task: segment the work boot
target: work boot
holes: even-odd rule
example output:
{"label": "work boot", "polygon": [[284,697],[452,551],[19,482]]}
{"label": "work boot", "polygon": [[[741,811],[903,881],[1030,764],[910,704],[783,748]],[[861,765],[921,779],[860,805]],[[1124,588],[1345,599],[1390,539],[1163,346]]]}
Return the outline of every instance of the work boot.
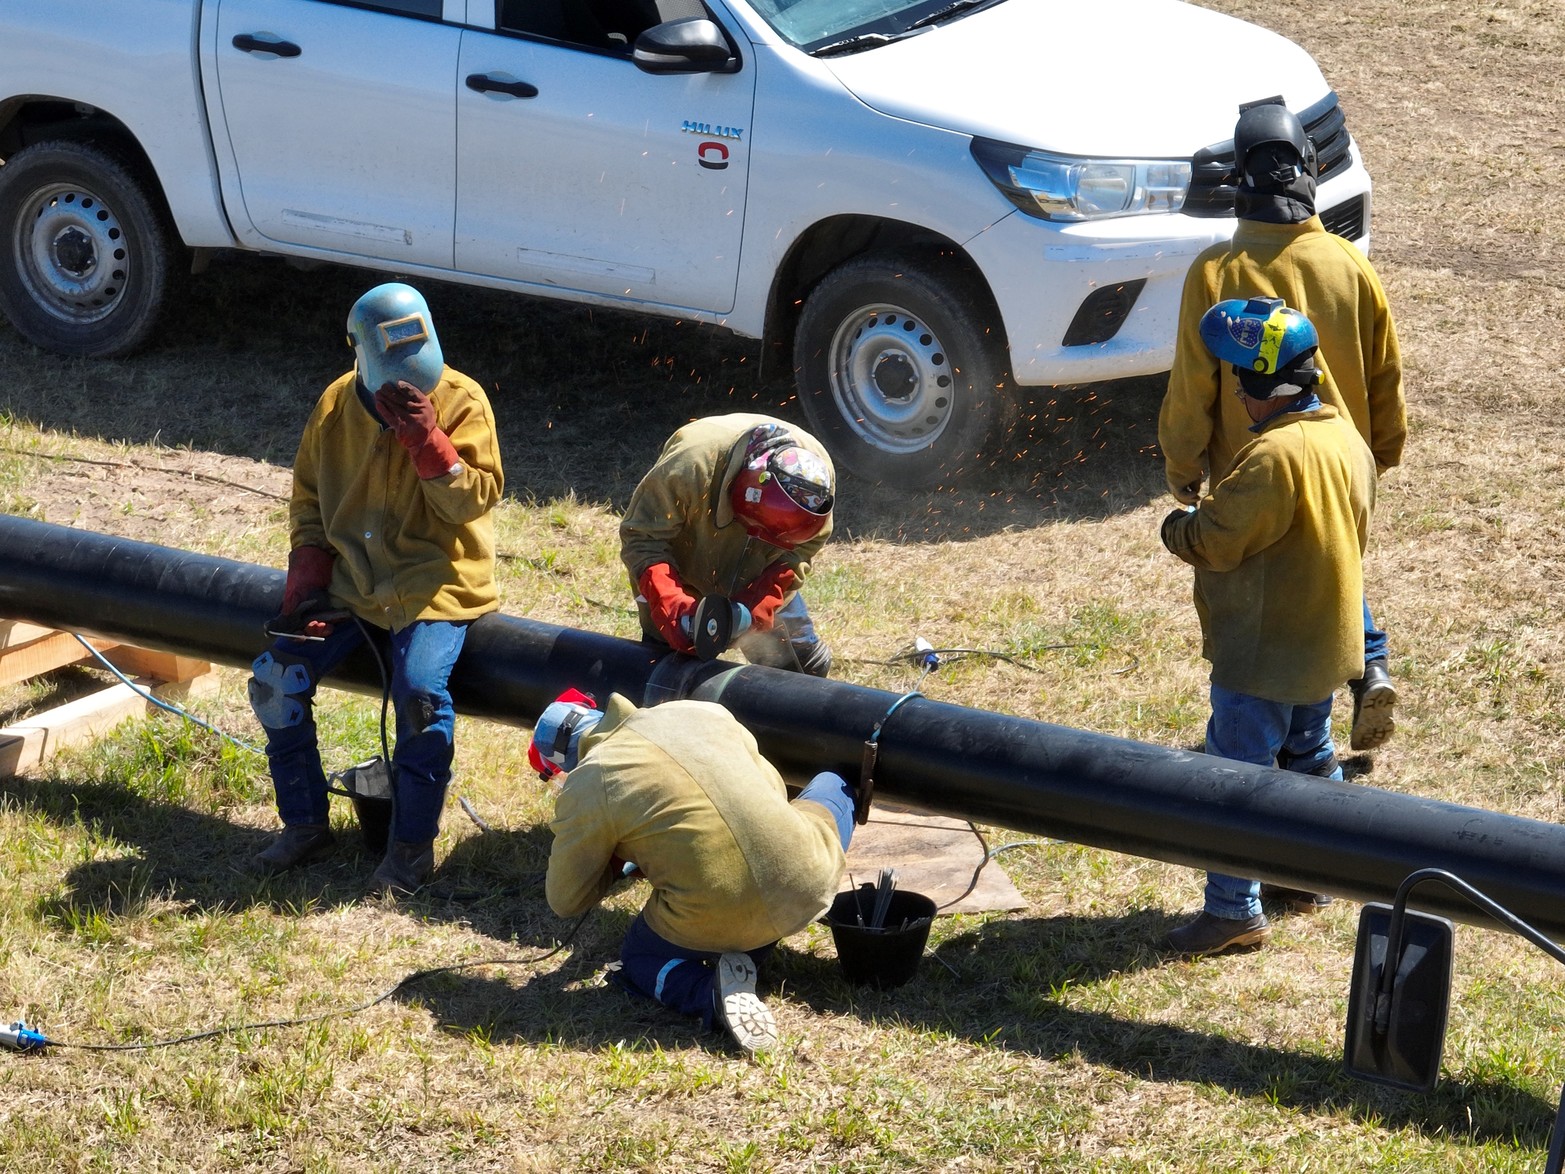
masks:
{"label": "work boot", "polygon": [[434,866],[433,841],[413,842],[393,840],[384,858],[373,874],[371,887],[394,896],[410,896],[428,881]]}
{"label": "work boot", "polygon": [[727,1031],[742,1050],[750,1054],[775,1047],[778,1041],[777,1027],[771,1011],[755,993],[757,971],[754,962],[746,952],[723,953],[717,960],[714,984],[714,1010],[716,1023]]}
{"label": "work boot", "polygon": [[1263,883],[1260,890],[1261,901],[1280,904],[1295,912],[1310,914],[1318,913],[1333,903],[1333,898],[1329,894],[1311,892]]}
{"label": "work boot", "polygon": [[1395,727],[1393,709],[1398,695],[1383,661],[1377,659],[1366,663],[1363,678],[1348,682],[1353,699],[1350,746],[1354,751],[1365,751],[1379,748],[1392,737]]}
{"label": "work boot", "polygon": [[249,871],[259,876],[275,876],[328,854],[335,842],[335,837],[328,826],[323,824],[298,824],[285,826],[269,845],[249,858]]}
{"label": "work boot", "polygon": [[1270,935],[1271,927],[1263,913],[1246,919],[1221,918],[1203,911],[1192,921],[1168,933],[1168,943],[1178,953],[1192,957],[1220,953],[1232,948],[1262,945]]}

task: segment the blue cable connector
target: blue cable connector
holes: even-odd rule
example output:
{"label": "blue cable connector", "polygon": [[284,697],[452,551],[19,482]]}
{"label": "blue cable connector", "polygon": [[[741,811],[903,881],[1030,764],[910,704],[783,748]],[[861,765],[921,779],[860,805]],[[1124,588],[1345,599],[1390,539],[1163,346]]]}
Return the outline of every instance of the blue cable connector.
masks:
{"label": "blue cable connector", "polygon": [[0,1046],[16,1051],[42,1050],[51,1043],[42,1033],[27,1028],[21,1020],[0,1027]]}

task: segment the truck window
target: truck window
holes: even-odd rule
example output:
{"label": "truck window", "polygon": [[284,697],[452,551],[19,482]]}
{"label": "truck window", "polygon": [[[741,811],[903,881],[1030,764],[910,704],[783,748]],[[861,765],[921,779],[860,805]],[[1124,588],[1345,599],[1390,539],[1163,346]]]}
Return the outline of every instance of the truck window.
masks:
{"label": "truck window", "polygon": [[627,49],[640,33],[658,22],[653,4],[634,0],[498,0],[497,29],[548,38],[552,40],[595,48]]}
{"label": "truck window", "polygon": [[341,6],[359,8],[437,20],[442,19],[442,0],[324,0],[329,3],[337,3]]}

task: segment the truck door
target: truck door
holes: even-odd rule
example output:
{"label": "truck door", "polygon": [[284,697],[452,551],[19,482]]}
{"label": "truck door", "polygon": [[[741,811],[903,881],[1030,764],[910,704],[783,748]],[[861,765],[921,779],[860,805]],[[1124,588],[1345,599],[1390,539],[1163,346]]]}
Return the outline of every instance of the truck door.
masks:
{"label": "truck door", "polygon": [[213,133],[231,149],[243,213],[228,202],[236,229],[248,244],[263,247],[257,239],[368,258],[451,267],[455,180],[455,71],[461,30],[438,23],[441,0],[405,0],[349,5],[320,0],[220,0],[214,52],[221,122]]}
{"label": "truck door", "polygon": [[[588,47],[579,22],[566,20],[563,27],[520,35],[469,30],[463,38],[458,78],[456,265],[459,270],[652,304],[724,312],[733,307],[746,198],[754,72],[653,75],[641,71],[612,40]],[[540,5],[499,4],[501,25],[538,12]]]}

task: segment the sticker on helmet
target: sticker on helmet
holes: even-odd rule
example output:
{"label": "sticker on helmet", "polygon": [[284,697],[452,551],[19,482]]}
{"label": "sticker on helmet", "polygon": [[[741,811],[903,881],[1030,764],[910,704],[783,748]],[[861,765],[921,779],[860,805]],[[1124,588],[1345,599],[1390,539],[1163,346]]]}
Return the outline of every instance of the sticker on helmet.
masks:
{"label": "sticker on helmet", "polygon": [[1236,344],[1246,350],[1256,350],[1261,340],[1263,325],[1261,321],[1251,318],[1229,317],[1226,323],[1227,331]]}

